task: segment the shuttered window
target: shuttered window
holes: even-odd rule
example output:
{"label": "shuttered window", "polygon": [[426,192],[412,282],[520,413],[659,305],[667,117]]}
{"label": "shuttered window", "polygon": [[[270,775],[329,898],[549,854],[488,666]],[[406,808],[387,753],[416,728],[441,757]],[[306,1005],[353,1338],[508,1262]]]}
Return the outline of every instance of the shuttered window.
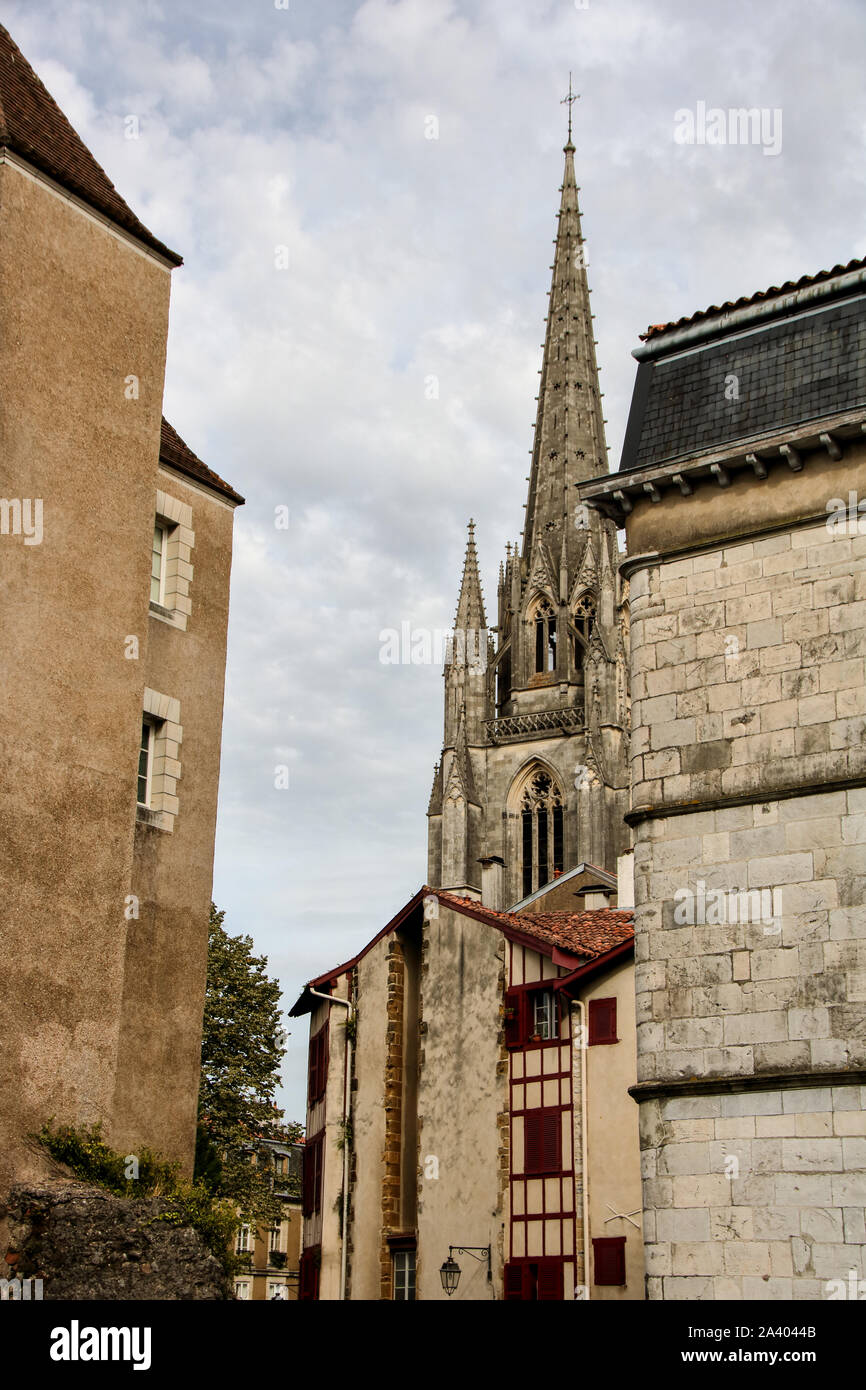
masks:
{"label": "shuttered window", "polygon": [[524,1116],[524,1171],[528,1174],[549,1174],[561,1172],[562,1167],[562,1126],[561,1111],[540,1109],[527,1112]]}
{"label": "shuttered window", "polygon": [[528,1034],[528,996],[526,990],[508,989],[505,994],[505,1039],[506,1047],[511,1048],[520,1047],[526,1042]]}
{"label": "shuttered window", "polygon": [[616,998],[592,999],[588,1007],[588,1041],[590,1045],[617,1043]]}
{"label": "shuttered window", "polygon": [[625,1265],[625,1236],[617,1237],[594,1238],[592,1242],[593,1247],[594,1281],[597,1285],[625,1286],[626,1282]]}
{"label": "shuttered window", "polygon": [[303,1164],[303,1201],[302,1214],[307,1218],[320,1209],[322,1189],[324,1150],[324,1130],[321,1133],[306,1142],[304,1149]]}
{"label": "shuttered window", "polygon": [[309,1051],[308,1100],[311,1107],[324,1097],[327,1083],[329,1048],[329,1028],[327,1020],[317,1034],[310,1040]]}
{"label": "shuttered window", "polygon": [[314,1301],[318,1299],[321,1256],[321,1246],[316,1246],[305,1250],[301,1256],[299,1272],[299,1301]]}
{"label": "shuttered window", "polygon": [[559,1258],[552,1257],[533,1260],[517,1260],[506,1263],[504,1270],[503,1301],[562,1301],[564,1294],[564,1272],[563,1261]]}

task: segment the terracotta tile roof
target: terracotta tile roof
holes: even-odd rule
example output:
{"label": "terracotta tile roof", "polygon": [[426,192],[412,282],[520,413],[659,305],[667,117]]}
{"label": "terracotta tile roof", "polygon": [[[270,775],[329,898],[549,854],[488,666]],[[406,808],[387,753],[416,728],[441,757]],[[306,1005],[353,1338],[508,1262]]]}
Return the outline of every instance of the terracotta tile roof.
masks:
{"label": "terracotta tile roof", "polygon": [[580,912],[514,913],[495,911],[471,899],[458,897],[438,890],[435,895],[440,901],[497,926],[507,926],[512,930],[569,953],[591,959],[631,940],[634,936],[633,911],[629,909],[597,909]]}
{"label": "terracotta tile roof", "polygon": [[773,286],[748,296],[743,296],[733,301],[727,301],[721,305],[715,305],[668,323],[650,325],[646,332],[640,335],[642,342],[690,325],[705,319],[734,311],[747,306],[797,291],[847,273],[866,268],[866,259],[854,259],[843,265],[836,265],[832,269],[821,271],[813,275],[805,275],[796,281],[788,281],[779,286]]}
{"label": "terracotta tile roof", "polygon": [[162,422],[160,448],[160,460],[204,483],[227,496],[240,505],[244,504],[244,498],[199,459],[185,443],[163,416]]}
{"label": "terracotta tile roof", "polygon": [[4,27],[0,24],[0,147],[12,151],[169,261],[172,265],[180,265],[183,259],[155,237],[138,219],[123,199],[41,82]]}

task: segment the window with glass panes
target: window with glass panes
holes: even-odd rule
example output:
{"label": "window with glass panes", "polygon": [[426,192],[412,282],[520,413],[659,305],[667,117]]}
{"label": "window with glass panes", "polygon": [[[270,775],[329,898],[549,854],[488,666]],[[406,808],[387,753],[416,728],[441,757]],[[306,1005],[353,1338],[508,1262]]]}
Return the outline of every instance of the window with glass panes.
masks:
{"label": "window with glass panes", "polygon": [[157,523],[154,527],[152,551],[151,583],[150,588],[150,602],[163,605],[165,587],[165,578],[167,543],[167,528]]}
{"label": "window with glass panes", "polygon": [[250,1234],[250,1229],[249,1225],[242,1225],[238,1231],[236,1251],[239,1254],[249,1252],[250,1246],[249,1242]]}
{"label": "window with glass panes", "polygon": [[521,802],[521,868],[523,895],[527,896],[548,883],[564,869],[563,810],[561,793],[549,775],[539,769],[530,778],[526,785]]}
{"label": "window with glass panes", "polygon": [[552,990],[532,992],[533,1020],[533,1033],[538,1035],[543,1040],[555,1039],[558,1035],[556,999]]}
{"label": "window with glass panes", "polygon": [[414,1250],[394,1251],[393,1258],[393,1297],[395,1301],[415,1301],[415,1268],[416,1254]]}
{"label": "window with glass panes", "polygon": [[269,1252],[280,1251],[281,1247],[281,1225],[277,1225],[269,1229],[269,1244],[268,1246]]}
{"label": "window with glass panes", "polygon": [[138,768],[137,791],[137,800],[140,805],[148,806],[150,802],[152,763],[153,737],[154,733],[153,726],[149,721],[143,721],[142,726]]}

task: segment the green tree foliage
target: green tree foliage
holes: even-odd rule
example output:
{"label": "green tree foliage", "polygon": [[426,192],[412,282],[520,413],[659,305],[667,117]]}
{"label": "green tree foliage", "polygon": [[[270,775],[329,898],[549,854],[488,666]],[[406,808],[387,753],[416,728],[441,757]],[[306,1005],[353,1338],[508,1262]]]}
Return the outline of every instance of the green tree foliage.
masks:
{"label": "green tree foliage", "polygon": [[285,1051],[280,1021],[281,992],[278,981],[267,976],[267,957],[254,955],[250,936],[230,936],[223,927],[225,913],[211,904],[207,980],[203,1028],[202,1060],[195,1176],[220,1195],[235,1200],[245,1221],[260,1225],[279,1219],[280,1204],[273,1191],[272,1166],[260,1149],[260,1140],[284,1138],[286,1131],[274,1099],[280,1078],[280,1063]]}

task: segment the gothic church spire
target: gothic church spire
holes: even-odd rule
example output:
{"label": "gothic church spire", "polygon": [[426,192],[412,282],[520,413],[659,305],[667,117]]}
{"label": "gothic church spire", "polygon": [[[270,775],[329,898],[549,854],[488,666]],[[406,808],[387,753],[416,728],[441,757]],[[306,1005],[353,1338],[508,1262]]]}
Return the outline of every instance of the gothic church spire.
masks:
{"label": "gothic church spire", "polygon": [[554,533],[559,543],[564,519],[570,552],[577,538],[572,516],[578,500],[574,484],[607,472],[607,457],[601,406],[583,238],[574,165],[575,148],[570,137],[564,149],[565,163],[541,375],[522,556],[530,564],[537,540],[550,540]]}

